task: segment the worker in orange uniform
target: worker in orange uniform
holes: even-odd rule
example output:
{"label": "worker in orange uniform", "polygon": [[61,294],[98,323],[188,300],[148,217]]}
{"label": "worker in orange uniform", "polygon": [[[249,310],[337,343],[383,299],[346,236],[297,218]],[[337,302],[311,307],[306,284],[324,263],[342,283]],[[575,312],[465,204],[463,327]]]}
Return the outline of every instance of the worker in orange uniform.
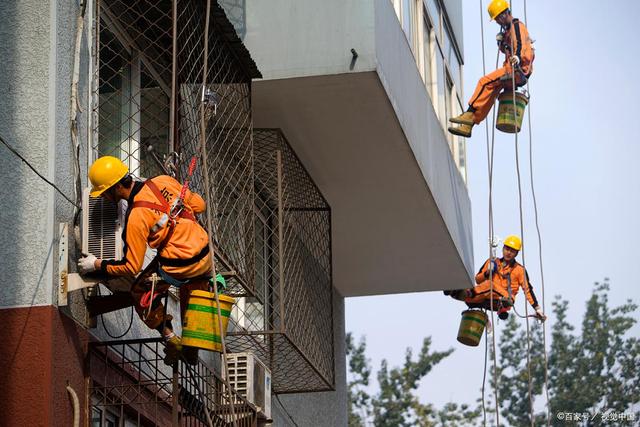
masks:
{"label": "worker in orange uniform", "polygon": [[[520,287],[524,290],[527,299],[533,308],[538,319],[545,321],[546,317],[539,305],[524,267],[515,260],[522,246],[521,240],[518,236],[512,235],[504,239],[503,257],[486,261],[475,277],[476,287],[446,293],[457,299],[463,300],[470,308],[490,308],[493,298],[493,308],[498,311],[500,319],[506,319],[510,308],[513,304]],[[490,292],[493,285],[493,294]]]}
{"label": "worker in orange uniform", "polygon": [[470,137],[474,124],[479,124],[486,118],[496,99],[503,89],[512,89],[512,77],[515,76],[516,88],[525,85],[533,70],[532,65],[535,56],[528,30],[522,22],[512,16],[510,9],[509,2],[505,0],[492,0],[488,7],[488,11],[491,19],[496,21],[501,27],[501,31],[497,36],[497,40],[500,51],[505,54],[505,61],[502,67],[480,79],[470,100],[468,110],[459,116],[451,118],[450,121],[459,125],[448,127],[449,133],[465,137]]}
{"label": "worker in orange uniform", "polygon": [[[172,177],[163,175],[152,178],[144,182],[134,180],[125,164],[115,157],[105,156],[95,160],[89,171],[89,179],[92,184],[91,197],[101,197],[117,204],[121,199],[128,202],[123,233],[124,255],[121,260],[102,260],[89,253],[78,260],[78,269],[81,274],[98,273],[107,277],[129,276],[134,281],[130,291],[137,312],[145,324],[152,329],[157,329],[165,339],[165,363],[172,365],[182,354],[189,363],[197,364],[197,348],[182,346],[180,337],[174,333],[170,315],[166,315],[161,299],[150,296],[151,281],[158,277],[154,287],[154,296],[166,293],[171,285],[180,287],[181,313],[183,317],[190,292],[194,290],[207,290],[212,273],[212,259],[209,250],[208,234],[193,215],[205,211],[206,205],[202,197],[187,190],[181,203],[176,202],[183,186]],[[150,266],[141,274],[147,246],[157,250],[157,256]],[[152,300],[146,308],[142,302],[144,295]]]}

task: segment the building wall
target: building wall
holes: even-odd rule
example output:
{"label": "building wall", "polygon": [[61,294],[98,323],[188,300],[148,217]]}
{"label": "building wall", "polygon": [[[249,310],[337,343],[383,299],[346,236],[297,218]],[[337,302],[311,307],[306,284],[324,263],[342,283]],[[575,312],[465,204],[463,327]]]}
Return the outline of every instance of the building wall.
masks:
{"label": "building wall", "polygon": [[[85,398],[83,360],[87,336],[85,330],[69,318],[61,314],[55,306],[57,291],[58,222],[72,222],[73,207],[4,146],[0,147],[0,179],[3,183],[0,198],[0,273],[5,285],[0,287],[0,339],[4,347],[0,354],[0,363],[7,370],[0,391],[0,426],[72,425],[73,410],[66,387],[69,383],[77,392],[81,405]],[[77,2],[67,1],[58,2],[25,0],[0,2],[0,89],[3,97],[0,107],[0,135],[40,173],[59,187],[64,193],[73,198],[71,148],[69,129],[70,99],[70,84],[75,38]],[[80,89],[86,86],[86,78]]]}
{"label": "building wall", "polygon": [[276,397],[272,397],[272,416],[274,421],[273,426],[295,426],[334,427],[347,425],[347,402],[346,373],[345,325],[344,298],[334,289],[333,299],[334,327],[335,387],[335,391],[327,392],[292,394],[280,395],[280,403]]}
{"label": "building wall", "polygon": [[3,344],[3,349],[0,353],[0,364],[5,371],[0,392],[0,425],[7,427],[20,426],[66,426],[73,425],[73,407],[71,397],[67,390],[67,384],[76,392],[79,400],[80,418],[84,417],[84,404],[86,392],[83,369],[88,337],[86,332],[83,328],[51,306],[42,306],[0,310],[0,339]]}
{"label": "building wall", "polygon": [[443,219],[456,246],[466,269],[471,274],[474,270],[473,261],[471,215],[471,205],[464,181],[450,153],[445,133],[436,115],[432,102],[416,66],[404,33],[398,24],[396,15],[390,0],[375,0],[375,42],[378,65],[376,70],[385,89],[422,173],[437,204]]}
{"label": "building wall", "polygon": [[[331,0],[315,1],[285,0],[247,0],[246,9],[247,32],[245,42],[265,79],[273,79],[365,71],[375,70],[375,61],[373,40],[374,24],[373,3],[369,0]],[[352,47],[359,55],[352,67]]]}
{"label": "building wall", "polygon": [[[0,67],[0,91],[3,95],[3,101],[0,105],[0,133],[4,139],[27,158],[36,169],[49,178],[53,177],[52,161],[55,157],[54,123],[49,114],[54,105],[55,93],[55,32],[51,31],[51,25],[56,13],[55,3],[28,0],[23,2],[0,2]],[[45,184],[3,145],[0,149],[0,178],[3,182],[1,202],[3,213],[0,217],[0,275],[6,282],[16,285],[0,287],[0,305],[11,306],[49,304],[51,300],[51,278],[53,239],[52,230],[53,190]]]}
{"label": "building wall", "polygon": [[[44,2],[27,0],[18,2],[0,2],[0,54],[3,59],[0,63],[0,89],[4,99],[0,106],[0,135],[27,160],[40,173],[55,184],[70,198],[74,199],[70,129],[70,85],[73,63],[77,6],[75,2]],[[59,222],[71,222],[74,208],[3,145],[0,149],[0,177],[4,188],[0,202],[4,214],[0,216],[0,241],[7,244],[0,245],[0,275],[7,281],[22,285],[0,288],[0,307],[28,306],[52,304],[55,300],[57,280],[57,235]],[[86,87],[86,43],[85,39],[85,77],[80,85],[80,96]],[[86,90],[80,101],[86,106]]]}

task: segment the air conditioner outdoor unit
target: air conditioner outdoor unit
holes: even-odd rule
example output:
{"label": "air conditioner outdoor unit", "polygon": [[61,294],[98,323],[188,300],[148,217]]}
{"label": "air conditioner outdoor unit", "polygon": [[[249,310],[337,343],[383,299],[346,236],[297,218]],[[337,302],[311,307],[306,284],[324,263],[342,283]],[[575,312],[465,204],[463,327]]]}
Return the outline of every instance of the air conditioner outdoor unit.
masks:
{"label": "air conditioner outdoor unit", "polygon": [[122,259],[123,245],[121,236],[122,228],[118,208],[112,203],[102,198],[93,198],[89,197],[90,188],[86,188],[83,193],[83,201],[82,206],[83,210],[82,225],[82,251],[86,253],[90,253],[101,259]]}
{"label": "air conditioner outdoor unit", "polygon": [[[123,245],[122,235],[124,220],[128,206],[126,201],[121,201],[117,206],[102,198],[93,198],[89,196],[90,189],[86,188],[83,194],[82,240],[82,252],[90,253],[101,259],[123,259]],[[147,246],[142,268],[144,269],[154,258],[157,251]],[[119,285],[126,287],[123,283]]]}
{"label": "air conditioner outdoor unit", "polygon": [[269,370],[253,353],[244,352],[242,353],[231,353],[227,355],[228,367],[228,375],[223,370],[223,374],[227,377],[232,388],[249,402],[257,407],[259,416],[267,419],[271,419],[271,374]]}

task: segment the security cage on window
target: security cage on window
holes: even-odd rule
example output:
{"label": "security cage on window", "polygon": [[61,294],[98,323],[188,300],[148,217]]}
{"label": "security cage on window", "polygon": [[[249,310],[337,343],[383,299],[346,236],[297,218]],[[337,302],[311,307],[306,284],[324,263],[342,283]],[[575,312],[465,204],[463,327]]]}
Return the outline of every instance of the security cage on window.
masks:
{"label": "security cage on window", "polygon": [[[210,1],[210,13],[207,18],[207,1],[191,0],[138,0],[132,3],[122,0],[96,1],[94,73],[91,146],[92,159],[108,154],[120,158],[136,177],[147,178],[162,174],[174,175],[180,180],[187,180],[190,161],[195,156],[198,163],[190,180],[190,190],[202,194],[212,215],[212,231],[218,269],[229,274],[229,292],[234,295],[252,295],[254,266],[252,125],[250,95],[252,77],[261,76],[217,1]],[[201,148],[203,138],[206,142],[206,170]],[[205,224],[205,215],[199,219]]]}
{"label": "security cage on window", "polygon": [[332,291],[330,207],[279,129],[258,129],[254,131],[255,195],[255,295],[238,300],[234,308],[227,345],[234,352],[253,352],[271,369],[274,393],[287,393],[332,390],[334,386],[333,303]]}
{"label": "security cage on window", "polygon": [[[88,378],[90,382],[89,426],[117,425],[136,426],[170,426],[177,425],[185,427],[216,426],[231,426],[244,427],[254,427],[258,425],[257,409],[234,391],[228,393],[221,377],[202,363],[192,366],[180,362],[175,371],[163,363],[162,345],[159,339],[132,340],[90,343],[87,358]],[[178,424],[172,423],[175,418]]]}

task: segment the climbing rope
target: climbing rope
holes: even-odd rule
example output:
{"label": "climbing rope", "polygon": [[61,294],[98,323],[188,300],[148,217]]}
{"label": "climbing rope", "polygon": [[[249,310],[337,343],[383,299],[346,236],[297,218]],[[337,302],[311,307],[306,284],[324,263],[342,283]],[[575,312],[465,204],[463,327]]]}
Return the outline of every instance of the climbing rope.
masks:
{"label": "climbing rope", "polygon": [[[525,286],[524,293],[529,287],[529,280],[526,272],[524,226],[522,189],[519,159],[518,118],[518,111],[516,101],[516,82],[515,73],[517,65],[512,64],[511,69],[512,95],[514,118],[515,159],[518,187],[518,202],[519,210],[520,232],[522,244],[521,252],[522,258],[522,264],[524,272],[524,282]],[[527,300],[526,295],[523,301],[525,308],[526,333],[527,339],[527,371],[528,391],[530,418],[531,427],[534,427],[533,393],[531,371],[531,335]],[[511,53],[515,52],[514,40],[511,38]]]}
{"label": "climbing rope", "polygon": [[[204,171],[205,187],[207,191],[207,199],[211,201],[211,185],[208,172],[207,158],[206,135],[205,104],[201,101],[200,108],[200,131],[201,153]],[[207,86],[209,34],[211,7],[211,0],[207,0],[206,7],[205,35],[204,44],[204,63],[202,83],[203,92]],[[206,210],[206,217],[207,227],[209,234],[209,250],[211,255],[212,265],[212,277],[216,278],[215,254],[213,242],[213,231],[212,206],[208,206]],[[223,360],[223,364],[225,369],[225,373],[229,373],[225,333],[223,333],[222,316],[218,315],[218,326],[220,334]],[[224,375],[224,379],[227,390],[229,407],[231,411],[233,427],[237,426],[234,399],[228,375]],[[217,307],[220,307],[219,294],[214,280],[213,290]]]}
{"label": "climbing rope", "polygon": [[[489,241],[490,263],[494,261],[494,253],[493,248],[494,232],[492,196],[493,176],[494,144],[495,138],[495,110],[494,108],[492,122],[492,131],[491,144],[489,140],[489,133],[488,122],[485,121],[487,155],[489,182],[488,217],[489,229]],[[495,326],[492,335],[494,382],[494,389],[496,421],[496,426],[499,426],[499,401],[498,380],[497,357],[495,331]],[[486,68],[484,35],[483,12],[482,0],[480,0],[481,43],[482,49],[483,75],[486,75]],[[486,425],[485,390],[486,377],[487,355],[487,342],[485,339],[485,359],[483,377],[482,394],[482,398],[484,425]],[[491,324],[495,325],[493,298],[490,299]],[[493,296],[493,271],[490,269],[489,279],[490,283],[490,295]],[[496,59],[496,69],[499,61],[499,50]],[[488,330],[484,331],[488,336]]]}
{"label": "climbing rope", "polygon": [[[538,246],[539,262],[541,282],[541,288],[542,308],[544,313],[546,313],[545,294],[545,285],[543,264],[542,243],[541,231],[540,231],[537,202],[534,183],[533,164],[533,144],[532,131],[531,108],[530,103],[527,111],[528,121],[529,151],[530,181],[531,190],[534,209],[534,215],[536,231],[538,239]],[[548,362],[546,336],[547,336],[546,327],[546,322],[543,322],[543,343],[544,377],[546,403],[547,421],[547,427],[551,425],[550,405],[548,379]],[[525,24],[528,26],[527,13],[527,0],[523,0]],[[529,83],[527,80],[527,91],[529,91]]]}
{"label": "climbing rope", "polygon": [[[515,66],[512,66],[511,76],[514,116],[515,159],[518,184],[518,200],[520,227],[520,232],[523,243],[522,252],[522,265],[525,272],[525,291],[530,288],[529,280],[526,271],[526,261],[524,247],[524,225],[522,183],[519,158],[518,121],[518,114],[516,100]],[[538,238],[539,248],[540,268],[542,287],[542,310],[546,312],[542,249],[542,243],[534,184],[533,167],[531,112],[529,107],[528,116],[530,183],[533,198],[536,230]],[[492,245],[494,238],[493,210],[492,199],[493,168],[495,132],[494,128],[490,143],[488,125],[486,122],[487,157],[489,181],[489,221],[490,263],[495,259]],[[527,341],[527,365],[529,408],[531,426],[534,426],[533,391],[531,372],[531,332],[529,318],[536,315],[529,315],[526,297],[524,301],[525,309],[525,316],[520,315],[514,304],[513,309],[516,316],[526,319]],[[550,426],[550,416],[548,378],[548,362],[546,348],[546,325],[543,321],[543,345],[547,418],[547,426]],[[496,425],[499,425],[499,406],[497,364],[494,331],[493,335],[494,389],[496,400]],[[485,340],[485,358],[482,388],[482,399],[484,422],[486,427],[485,390],[488,344]],[[482,0],[480,0],[480,14],[482,49],[483,73],[486,75]],[[525,26],[527,23],[527,2],[524,0],[524,6]],[[493,290],[492,271],[490,269],[490,291],[492,296]],[[493,299],[490,299],[490,307],[493,321]],[[493,111],[493,128],[495,127],[495,109]],[[529,92],[529,83],[527,79],[526,84]],[[484,331],[486,337],[489,331]],[[498,61],[496,61],[496,69],[498,66]]]}

